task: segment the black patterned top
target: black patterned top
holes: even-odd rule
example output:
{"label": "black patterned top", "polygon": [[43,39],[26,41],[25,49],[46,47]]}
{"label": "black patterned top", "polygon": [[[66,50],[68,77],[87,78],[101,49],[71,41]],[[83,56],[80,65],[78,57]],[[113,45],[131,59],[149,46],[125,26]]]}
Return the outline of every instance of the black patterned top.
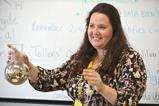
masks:
{"label": "black patterned top", "polygon": [[[132,106],[136,106],[141,98],[146,88],[146,83],[147,77],[144,63],[141,57],[138,52],[131,48],[127,48],[129,49],[123,50],[119,63],[116,66],[116,67],[112,77],[107,74],[101,77],[104,83],[109,86],[115,89],[116,89],[117,93],[116,105],[121,106],[128,106],[128,105]],[[45,69],[39,66],[37,66],[40,71],[38,74],[38,78],[37,82],[32,82],[29,80],[30,84],[37,90],[45,92],[57,90],[66,90],[68,94],[73,100],[73,102],[76,98],[80,100],[82,103],[87,102],[89,106],[111,106],[111,105],[105,98],[92,88],[89,86],[87,82],[82,79],[81,81],[81,76],[80,74],[75,77],[71,77],[70,74],[73,71],[78,71],[78,69],[76,69],[76,64],[78,64],[78,60],[75,58],[71,58],[71,59],[67,61],[60,67],[55,69],[49,70],[50,69]],[[77,92],[82,82],[83,84],[83,95],[79,97]],[[88,91],[90,91],[90,88],[93,92],[91,96],[88,95]]]}

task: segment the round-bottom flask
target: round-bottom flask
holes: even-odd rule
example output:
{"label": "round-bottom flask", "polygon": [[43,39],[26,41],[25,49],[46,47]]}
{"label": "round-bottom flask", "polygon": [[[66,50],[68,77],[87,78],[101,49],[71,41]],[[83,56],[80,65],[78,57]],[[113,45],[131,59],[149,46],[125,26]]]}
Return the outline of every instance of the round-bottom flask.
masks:
{"label": "round-bottom flask", "polygon": [[28,76],[28,72],[29,72],[27,65],[22,62],[14,61],[10,63],[6,66],[5,71],[5,77],[8,81],[9,82],[14,85],[19,85],[23,83],[27,80]]}

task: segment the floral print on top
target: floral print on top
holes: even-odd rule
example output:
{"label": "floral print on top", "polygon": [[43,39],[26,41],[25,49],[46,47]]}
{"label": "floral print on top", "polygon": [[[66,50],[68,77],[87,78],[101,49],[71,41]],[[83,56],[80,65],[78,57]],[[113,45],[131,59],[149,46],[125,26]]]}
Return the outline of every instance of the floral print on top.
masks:
{"label": "floral print on top", "polygon": [[[123,51],[118,64],[116,66],[113,75],[109,76],[108,74],[101,76],[102,79],[105,84],[117,90],[117,97],[115,105],[120,106],[136,106],[141,98],[146,88],[146,82],[147,78],[145,66],[143,61],[141,57],[138,52],[131,48],[128,48],[124,50]],[[55,69],[49,70],[50,69],[45,69],[39,66],[37,66],[40,71],[38,74],[38,80],[35,82],[31,82],[33,81],[29,80],[30,84],[37,90],[45,92],[57,90],[66,90],[68,94],[73,100],[73,101],[77,98],[83,103],[88,103],[88,106],[112,106],[105,98],[91,87],[89,85],[84,79],[80,80],[81,76],[80,74],[75,77],[70,77],[70,73],[73,71],[78,71],[75,66],[77,65],[79,61],[75,57],[73,58],[72,58],[60,67]],[[78,92],[77,92],[82,82],[83,84],[83,95],[81,96],[77,96]],[[91,96],[87,95],[89,90],[92,90],[92,94]]]}

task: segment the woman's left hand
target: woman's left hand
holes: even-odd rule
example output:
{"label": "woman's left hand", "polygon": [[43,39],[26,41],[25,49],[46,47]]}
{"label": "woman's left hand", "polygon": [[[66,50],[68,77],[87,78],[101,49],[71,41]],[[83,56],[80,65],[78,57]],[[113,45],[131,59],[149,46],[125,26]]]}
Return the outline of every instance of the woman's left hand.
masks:
{"label": "woman's left hand", "polygon": [[97,92],[100,92],[104,84],[102,80],[100,74],[99,76],[99,72],[98,74],[94,69],[84,69],[83,71],[83,75],[85,80],[88,81],[88,85],[89,84],[93,87],[94,87]]}

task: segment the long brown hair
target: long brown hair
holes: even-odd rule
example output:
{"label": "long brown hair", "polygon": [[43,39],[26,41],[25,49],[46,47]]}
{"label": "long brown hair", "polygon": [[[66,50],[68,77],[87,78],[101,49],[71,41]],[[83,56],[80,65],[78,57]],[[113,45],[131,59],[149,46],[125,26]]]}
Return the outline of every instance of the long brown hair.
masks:
{"label": "long brown hair", "polygon": [[128,45],[127,40],[122,27],[121,23],[120,16],[117,9],[113,6],[109,4],[105,3],[99,3],[91,10],[86,20],[86,28],[85,35],[83,41],[83,42],[80,47],[78,53],[77,51],[78,58],[81,62],[80,61],[81,65],[80,66],[85,69],[89,62],[96,53],[97,52],[96,50],[91,44],[88,39],[87,31],[90,20],[90,18],[92,14],[98,12],[96,13],[101,13],[107,16],[108,16],[109,19],[113,29],[113,36],[111,40],[109,42],[107,46],[107,52],[102,63],[102,65],[99,70],[103,70],[99,72],[102,74],[106,74],[107,73],[112,74],[116,65],[117,65],[119,58],[123,49],[128,47]]}

